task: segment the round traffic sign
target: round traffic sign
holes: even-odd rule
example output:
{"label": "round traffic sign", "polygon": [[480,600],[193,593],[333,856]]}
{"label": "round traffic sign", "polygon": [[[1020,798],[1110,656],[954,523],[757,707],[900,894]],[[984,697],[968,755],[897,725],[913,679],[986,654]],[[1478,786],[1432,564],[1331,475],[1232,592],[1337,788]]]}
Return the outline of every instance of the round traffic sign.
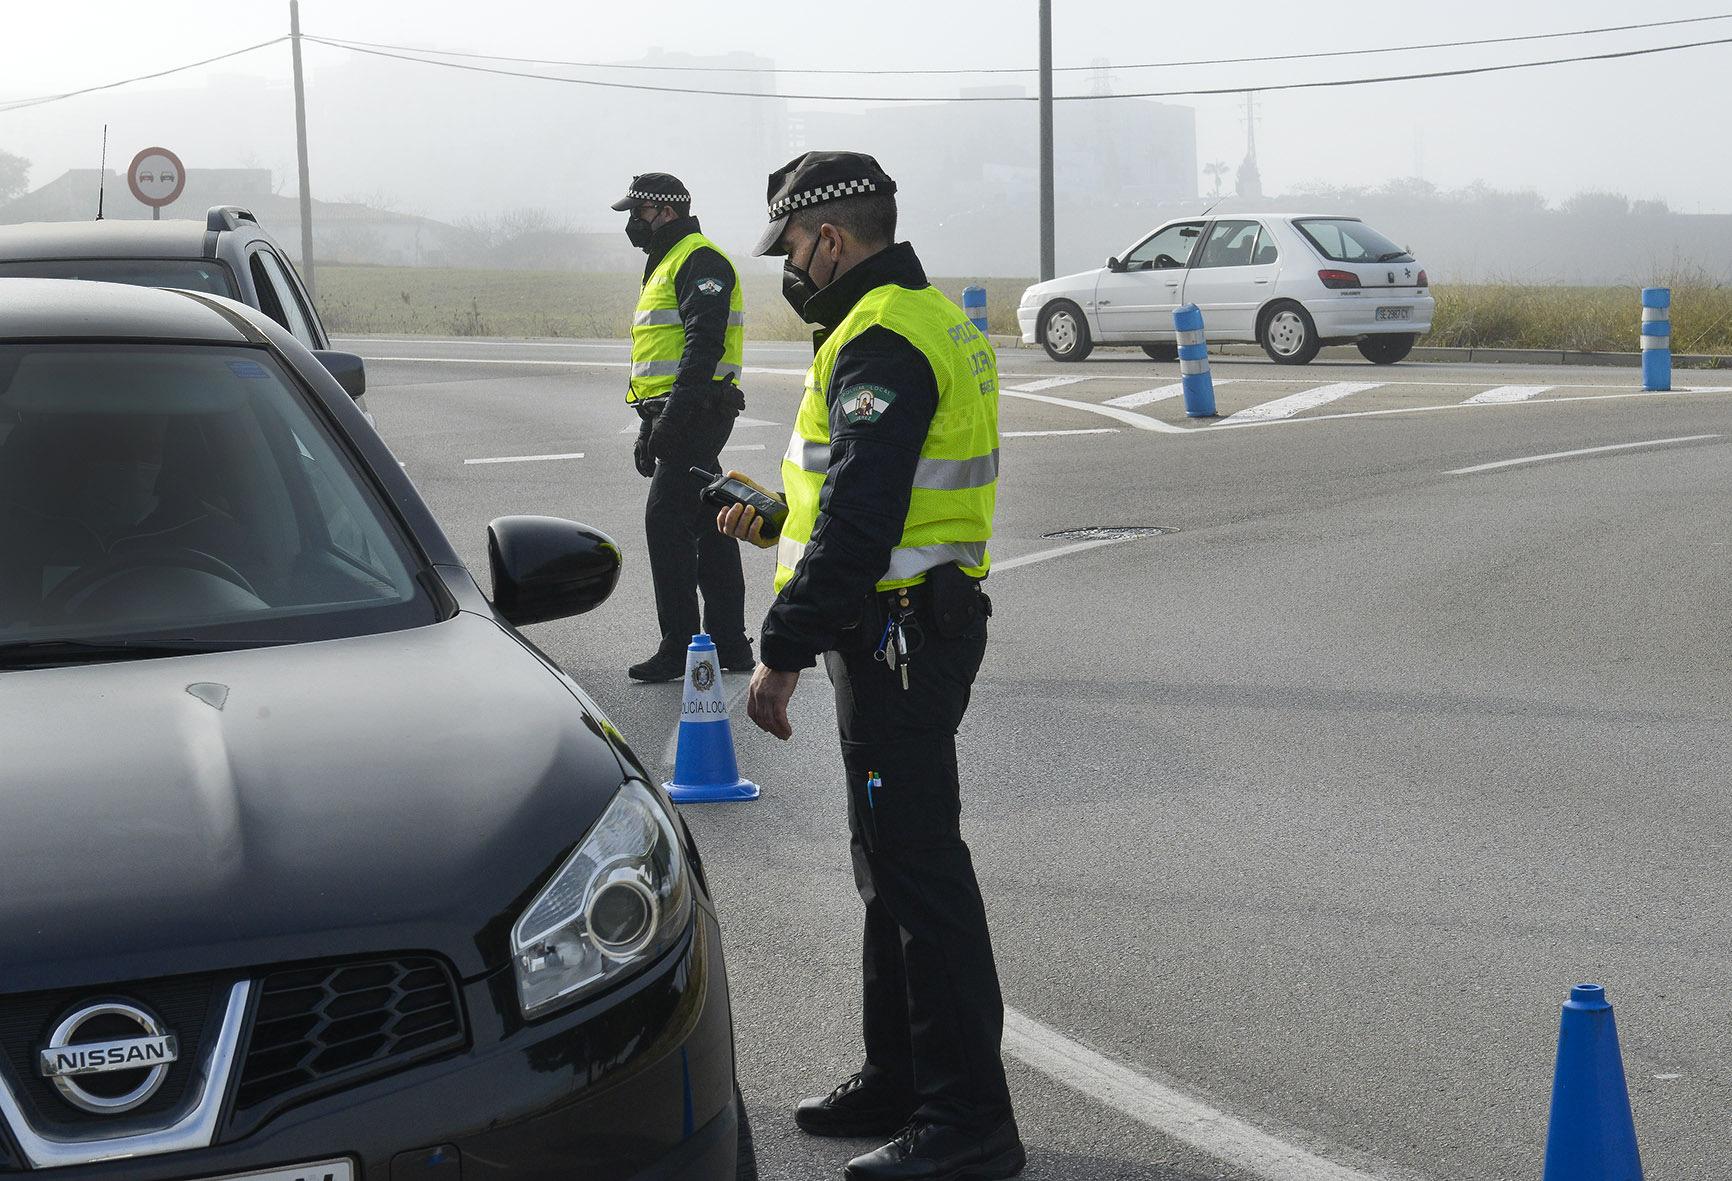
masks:
{"label": "round traffic sign", "polygon": [[181,196],[186,182],[185,171],[180,160],[173,152],[161,147],[151,147],[139,152],[132,161],[128,176],[128,184],[132,193],[142,204],[155,208],[168,206]]}

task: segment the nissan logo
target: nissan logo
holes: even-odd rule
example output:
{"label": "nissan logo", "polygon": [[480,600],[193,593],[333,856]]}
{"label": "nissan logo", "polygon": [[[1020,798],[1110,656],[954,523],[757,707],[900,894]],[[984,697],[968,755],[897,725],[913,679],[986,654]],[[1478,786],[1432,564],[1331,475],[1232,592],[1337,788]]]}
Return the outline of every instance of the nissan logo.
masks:
{"label": "nissan logo", "polygon": [[40,1075],[50,1080],[67,1101],[86,1112],[118,1115],[145,1104],[163,1085],[171,1064],[178,1059],[177,1038],[166,1032],[159,1021],[144,1009],[122,1002],[102,1002],[81,1007],[57,1025],[39,1056]]}

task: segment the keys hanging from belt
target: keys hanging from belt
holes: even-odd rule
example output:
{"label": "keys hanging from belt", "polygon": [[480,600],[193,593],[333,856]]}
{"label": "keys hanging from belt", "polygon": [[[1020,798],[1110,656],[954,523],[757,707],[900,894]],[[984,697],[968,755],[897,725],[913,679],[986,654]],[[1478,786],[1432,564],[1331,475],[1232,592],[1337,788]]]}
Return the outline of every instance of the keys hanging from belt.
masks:
{"label": "keys hanging from belt", "polygon": [[922,638],[908,599],[902,595],[897,606],[887,613],[886,626],[874,655],[875,659],[885,663],[889,670],[900,673],[902,687],[905,692],[909,687],[909,668],[911,654],[919,649]]}

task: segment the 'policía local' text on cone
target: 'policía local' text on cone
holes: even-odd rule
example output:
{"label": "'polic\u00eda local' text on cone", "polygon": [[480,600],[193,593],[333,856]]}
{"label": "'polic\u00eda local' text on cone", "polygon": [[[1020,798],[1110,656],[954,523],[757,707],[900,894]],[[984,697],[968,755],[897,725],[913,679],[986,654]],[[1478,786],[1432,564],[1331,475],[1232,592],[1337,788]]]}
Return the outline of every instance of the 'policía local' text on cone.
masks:
{"label": "'polic\u00eda local' text on cone", "polygon": [[709,634],[697,633],[689,646],[673,778],[663,786],[676,803],[749,801],[759,797],[760,787],[740,776],[736,761],[726,700],[722,694],[716,648]]}
{"label": "'polic\u00eda local' text on cone", "polygon": [[1570,998],[1562,1007],[1557,1058],[1542,1181],[1641,1181],[1642,1173],[1627,1086],[1612,1011],[1599,984],[1582,984],[1573,987]]}

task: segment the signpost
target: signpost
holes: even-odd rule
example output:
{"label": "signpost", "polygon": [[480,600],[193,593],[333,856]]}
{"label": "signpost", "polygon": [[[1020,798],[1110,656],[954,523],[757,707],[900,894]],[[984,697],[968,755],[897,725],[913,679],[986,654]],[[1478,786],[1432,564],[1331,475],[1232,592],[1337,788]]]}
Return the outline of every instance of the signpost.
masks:
{"label": "signpost", "polygon": [[186,181],[185,170],[180,160],[173,152],[161,147],[151,147],[139,152],[132,160],[127,177],[130,190],[139,202],[152,208],[152,220],[160,220],[160,209],[178,199],[184,190]]}

